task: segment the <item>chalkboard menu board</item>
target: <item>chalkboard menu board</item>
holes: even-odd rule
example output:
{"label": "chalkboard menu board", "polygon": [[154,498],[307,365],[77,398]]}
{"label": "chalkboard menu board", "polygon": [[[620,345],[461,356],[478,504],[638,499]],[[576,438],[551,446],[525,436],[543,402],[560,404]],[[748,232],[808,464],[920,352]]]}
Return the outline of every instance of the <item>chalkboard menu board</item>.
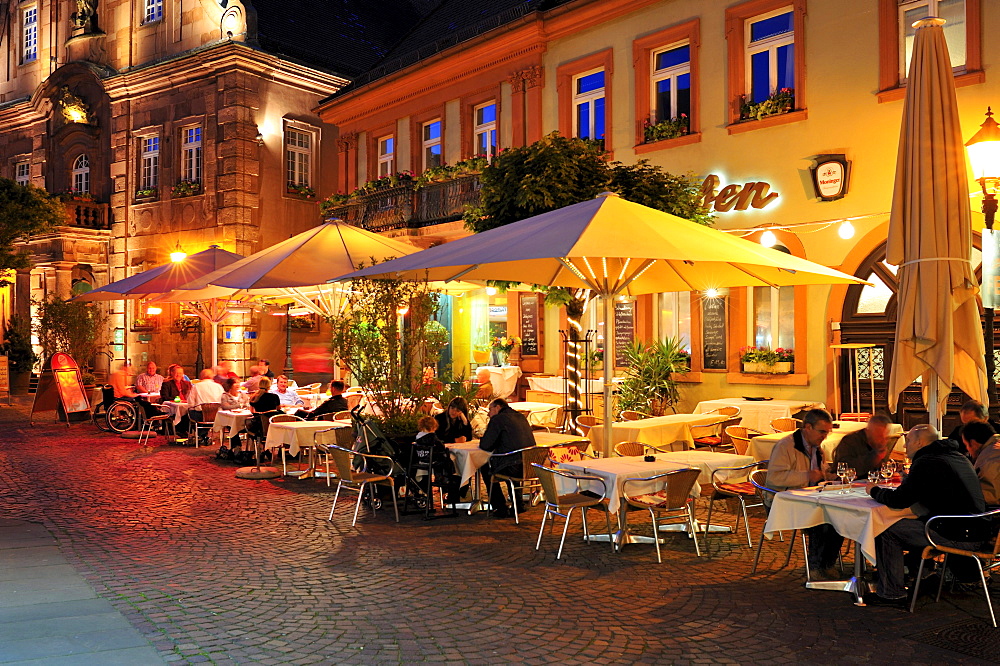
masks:
{"label": "chalkboard menu board", "polygon": [[615,366],[624,368],[628,363],[624,352],[626,348],[632,344],[635,334],[635,304],[631,301],[615,301],[614,306]]}
{"label": "chalkboard menu board", "polygon": [[520,294],[520,314],[521,356],[539,356],[539,294]]}
{"label": "chalkboard menu board", "polygon": [[719,369],[723,370],[727,368],[726,317],[726,304],[724,296],[714,298],[706,298],[702,299],[703,315],[702,319],[703,325],[703,369]]}

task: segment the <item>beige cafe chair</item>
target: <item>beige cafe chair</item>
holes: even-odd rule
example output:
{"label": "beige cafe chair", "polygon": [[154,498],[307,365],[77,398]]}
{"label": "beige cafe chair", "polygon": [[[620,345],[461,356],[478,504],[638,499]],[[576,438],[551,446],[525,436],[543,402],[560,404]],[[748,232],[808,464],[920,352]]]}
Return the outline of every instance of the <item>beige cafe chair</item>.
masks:
{"label": "beige cafe chair", "polygon": [[726,432],[726,427],[737,426],[741,423],[742,417],[738,416],[733,417],[720,415],[720,420],[709,424],[690,426],[694,448],[707,448],[714,453],[718,449],[726,450],[733,448],[732,440]]}
{"label": "beige cafe chair", "polygon": [[[766,513],[769,513],[772,500],[777,491],[766,486],[767,465],[768,461],[759,461],[761,466],[751,472],[749,476],[749,481],[755,488]],[[750,574],[755,574],[765,539],[764,532],[766,521],[762,527],[754,560]],[[783,568],[789,565],[797,530],[793,530],[791,536],[785,562]],[[780,532],[779,537],[783,538]]]}
{"label": "beige cafe chair", "polygon": [[802,426],[802,422],[797,419],[789,417],[781,417],[771,420],[770,425],[775,433],[793,431],[798,429]]}
{"label": "beige cafe chair", "polygon": [[616,455],[624,457],[631,457],[644,456],[648,447],[644,444],[640,442],[619,442],[614,447],[614,451]]}
{"label": "beige cafe chair", "polygon": [[334,414],[333,417],[334,420],[347,420],[351,419],[351,411],[341,411]]}
{"label": "beige cafe chair", "polygon": [[[390,471],[394,463],[389,457],[355,452],[339,446],[316,443],[321,452],[328,453],[332,461],[338,483],[328,520],[332,520],[341,489],[352,490],[358,494],[352,525],[355,527],[362,498],[366,487],[373,484],[389,486],[394,509],[396,522],[399,523],[399,516],[394,483],[391,475],[371,473],[367,471],[369,465],[374,462],[389,466]],[[381,503],[373,492],[371,504],[373,515]],[[360,469],[355,469],[352,463],[352,458],[359,460]]]}
{"label": "beige cafe chair", "polygon": [[[611,529],[610,517],[607,500],[607,485],[604,479],[590,475],[573,474],[566,471],[548,468],[534,463],[534,471],[541,485],[545,501],[545,506],[535,550],[539,550],[547,519],[551,516],[553,521],[558,517],[563,517],[565,520],[556,560],[560,559],[572,514],[575,509],[580,509],[584,539],[589,542],[589,531],[586,518],[587,508],[603,511],[605,515],[608,536],[613,552],[615,548],[614,534]],[[599,497],[591,494],[583,494],[581,485],[583,481],[601,484],[603,489]],[[574,482],[575,488],[572,492],[560,494],[557,483],[557,477]]]}
{"label": "beige cafe chair", "polygon": [[762,461],[735,467],[719,467],[712,474],[712,489],[707,496],[709,507],[705,534],[707,547],[707,536],[710,529],[714,504],[718,500],[736,499],[739,503],[741,513],[736,514],[736,523],[733,529],[733,533],[738,532],[741,514],[743,519],[748,545],[752,550],[753,546],[747,512],[748,508],[763,506],[763,501],[754,501],[759,499],[757,489],[748,479],[749,474],[756,469],[766,468],[768,461]]}
{"label": "beige cafe chair", "polygon": [[[971,558],[977,565],[992,623],[995,629],[998,625],[990,597],[985,573],[1000,568],[1000,533],[997,529],[1000,518],[1000,509],[995,509],[984,513],[967,516],[940,515],[930,518],[925,525],[925,535],[930,544],[923,549],[909,611],[913,613],[919,593],[919,588],[925,563],[943,555],[942,572],[935,601],[939,601],[945,577],[943,573],[949,556],[964,557]],[[965,550],[937,544],[932,529],[932,524],[965,521],[977,518],[987,521],[992,519],[990,535],[996,532],[991,551],[987,550],[988,542],[982,551]]]}
{"label": "beige cafe chair", "polygon": [[581,434],[584,437],[589,437],[590,429],[596,426],[603,425],[603,419],[594,415],[585,414],[577,417],[576,422],[582,431]]}
{"label": "beige cafe chair", "polygon": [[694,539],[696,554],[700,557],[700,550],[694,516],[694,499],[690,493],[700,474],[700,470],[695,468],[686,468],[646,477],[624,479],[622,486],[622,498],[627,504],[626,511],[622,512],[623,531],[628,533],[627,522],[630,510],[648,510],[652,520],[653,538],[656,548],[658,562],[662,563],[660,548],[659,524],[686,524],[690,535]]}
{"label": "beige cafe chair", "polygon": [[632,421],[653,418],[649,415],[638,411],[630,410],[625,410],[620,413],[620,417],[622,421]]}
{"label": "beige cafe chair", "polygon": [[765,434],[744,426],[730,426],[725,429],[726,434],[730,439],[737,454],[742,455],[746,455],[752,438],[763,434]]}
{"label": "beige cafe chair", "polygon": [[[535,470],[536,466],[545,463],[549,456],[549,446],[535,446],[501,454],[491,454],[490,459],[490,464],[520,454],[521,467],[517,472],[505,474],[499,473],[492,475],[488,497],[492,495],[492,485],[502,482],[507,483],[514,512],[515,522],[519,524],[518,504],[516,500],[518,491],[522,494],[527,490],[535,492],[541,488]],[[502,463],[498,466],[503,467]]]}

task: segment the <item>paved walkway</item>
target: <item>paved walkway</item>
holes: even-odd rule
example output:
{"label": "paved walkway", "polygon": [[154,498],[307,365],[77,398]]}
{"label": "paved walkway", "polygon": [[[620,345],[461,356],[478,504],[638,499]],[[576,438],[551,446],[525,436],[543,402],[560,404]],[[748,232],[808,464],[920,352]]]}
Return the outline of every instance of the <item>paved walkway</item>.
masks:
{"label": "paved walkway", "polygon": [[[766,543],[760,573],[748,577],[752,556],[741,535],[711,536],[711,557],[697,558],[687,537],[671,537],[659,566],[651,546],[635,545],[614,554],[606,544],[583,544],[576,522],[562,560],[555,560],[557,536],[546,535],[540,551],[533,549],[541,511],[532,509],[519,526],[480,515],[426,521],[407,515],[398,526],[385,509],[376,516],[364,511],[353,529],[346,504],[327,522],[332,492],[316,480],[245,481],[234,478],[234,465],[216,461],[209,450],[160,445],[139,448],[136,442],[99,434],[89,425],[27,427],[24,409],[0,407],[0,513],[10,558],[18,549],[6,529],[27,522],[25,548],[42,547],[53,560],[35,562],[66,578],[59,594],[98,595],[87,623],[110,627],[107,641],[97,629],[87,629],[88,649],[122,653],[120,616],[167,662],[231,664],[464,663],[821,663],[844,662],[971,663],[1000,654],[997,632],[982,628],[986,610],[982,598],[945,598],[938,604],[922,602],[914,616],[894,609],[853,607],[848,594],[805,591],[799,553],[785,569],[783,543]],[[27,658],[27,644],[55,642],[18,632],[18,617],[3,606],[0,616],[0,661]],[[37,583],[25,608],[44,608],[48,592]],[[3,580],[31,581],[5,566]],[[60,613],[75,614],[72,600],[60,601]],[[53,537],[66,564],[57,563],[48,534]],[[44,632],[41,615],[22,618]],[[751,519],[756,536],[762,519]],[[87,658],[114,663],[93,653]]]}

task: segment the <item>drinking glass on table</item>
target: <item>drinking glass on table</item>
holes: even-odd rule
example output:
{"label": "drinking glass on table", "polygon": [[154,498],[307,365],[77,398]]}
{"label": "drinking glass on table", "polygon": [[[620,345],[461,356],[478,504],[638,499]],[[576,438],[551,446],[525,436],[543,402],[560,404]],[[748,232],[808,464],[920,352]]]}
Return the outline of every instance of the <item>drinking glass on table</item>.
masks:
{"label": "drinking glass on table", "polygon": [[837,471],[836,473],[842,485],[844,484],[844,479],[848,466],[846,462],[838,462],[837,467]]}
{"label": "drinking glass on table", "polygon": [[871,469],[868,474],[868,481],[871,483],[877,483],[880,477],[880,473],[878,469]]}
{"label": "drinking glass on table", "polygon": [[844,494],[850,493],[851,486],[856,478],[857,474],[855,469],[848,467],[846,470],[845,475],[847,486],[843,491]]}
{"label": "drinking glass on table", "polygon": [[891,461],[887,461],[887,462],[883,464],[880,470],[880,475],[882,478],[884,483],[887,485],[894,474],[895,470],[894,465]]}

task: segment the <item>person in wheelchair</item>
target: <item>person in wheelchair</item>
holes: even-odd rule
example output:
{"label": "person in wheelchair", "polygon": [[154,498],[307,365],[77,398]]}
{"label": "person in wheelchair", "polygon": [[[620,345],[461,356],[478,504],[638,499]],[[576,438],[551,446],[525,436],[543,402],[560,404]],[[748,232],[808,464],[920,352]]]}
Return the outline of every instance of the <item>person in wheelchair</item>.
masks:
{"label": "person in wheelchair", "polygon": [[[160,411],[148,401],[141,398],[133,389],[131,383],[130,363],[125,360],[119,367],[110,377],[110,383],[114,392],[114,399],[119,400],[126,400],[141,406],[144,417],[148,417],[160,414]],[[106,410],[110,405],[105,405]]]}

